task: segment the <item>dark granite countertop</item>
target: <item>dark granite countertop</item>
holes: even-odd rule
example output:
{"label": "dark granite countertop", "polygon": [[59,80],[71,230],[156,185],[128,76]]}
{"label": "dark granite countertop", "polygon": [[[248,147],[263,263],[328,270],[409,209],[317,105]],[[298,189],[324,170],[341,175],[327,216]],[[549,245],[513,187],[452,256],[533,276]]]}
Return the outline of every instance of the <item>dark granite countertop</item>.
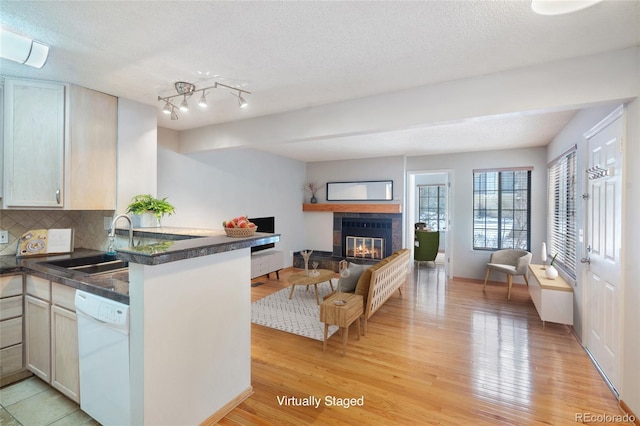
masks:
{"label": "dark granite countertop", "polygon": [[[134,229],[134,236],[153,238],[163,241],[155,243],[133,247],[116,248],[118,259],[145,265],[156,265],[196,257],[203,256],[265,244],[278,242],[281,234],[257,233],[250,237],[242,238],[227,237],[223,230],[168,227]],[[16,256],[0,256],[0,275],[23,272],[66,285],[123,303],[129,304],[129,292],[128,271],[89,275],[76,271],[50,267],[45,263],[55,260],[93,256],[104,252],[87,249],[76,249],[73,253],[58,255],[16,258]],[[128,235],[128,229],[116,229],[119,235]]]}
{"label": "dark granite countertop", "polygon": [[0,256],[0,275],[16,273],[25,273],[33,275],[78,289],[123,303],[129,304],[129,292],[128,271],[123,271],[94,275],[88,275],[76,271],[50,267],[46,263],[50,261],[73,258],[79,258],[102,254],[103,252],[87,249],[77,249],[71,254],[16,258],[12,256]]}
{"label": "dark granite countertop", "polygon": [[[158,228],[134,228],[134,236],[155,238],[165,240],[161,242],[141,246],[116,248],[117,258],[130,262],[146,265],[157,265],[186,259],[214,254],[266,244],[279,242],[280,234],[263,233],[257,232],[252,237],[234,238],[226,236],[223,230],[214,230],[194,228],[160,227]],[[128,230],[119,228],[116,232],[120,235],[128,235]]]}

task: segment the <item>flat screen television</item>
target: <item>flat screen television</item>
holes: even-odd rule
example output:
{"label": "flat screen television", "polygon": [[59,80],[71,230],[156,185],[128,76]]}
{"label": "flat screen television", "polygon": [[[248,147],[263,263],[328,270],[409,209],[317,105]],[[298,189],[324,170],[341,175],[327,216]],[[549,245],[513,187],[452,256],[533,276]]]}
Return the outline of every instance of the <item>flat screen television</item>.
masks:
{"label": "flat screen television", "polygon": [[[259,218],[249,218],[249,221],[253,223],[257,226],[257,232],[270,233],[275,233],[275,217],[261,217]],[[275,247],[274,243],[267,244],[251,247],[251,252],[254,252],[271,248]]]}

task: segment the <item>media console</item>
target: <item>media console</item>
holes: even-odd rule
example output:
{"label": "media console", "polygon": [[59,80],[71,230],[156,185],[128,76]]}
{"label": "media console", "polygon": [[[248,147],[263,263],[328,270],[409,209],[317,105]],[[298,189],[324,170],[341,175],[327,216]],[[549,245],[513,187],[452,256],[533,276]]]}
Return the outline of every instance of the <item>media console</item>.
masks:
{"label": "media console", "polygon": [[261,250],[263,251],[258,251],[251,254],[251,279],[265,275],[269,276],[270,273],[275,272],[278,280],[279,278],[279,270],[283,269],[284,259],[283,251],[273,250]]}

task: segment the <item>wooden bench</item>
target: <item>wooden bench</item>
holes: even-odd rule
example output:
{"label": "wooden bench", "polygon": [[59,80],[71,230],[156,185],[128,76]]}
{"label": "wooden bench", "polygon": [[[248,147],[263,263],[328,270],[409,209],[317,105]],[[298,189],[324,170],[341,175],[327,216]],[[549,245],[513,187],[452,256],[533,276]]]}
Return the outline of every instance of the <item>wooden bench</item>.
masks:
{"label": "wooden bench", "polygon": [[534,264],[529,264],[529,270],[534,278],[528,287],[530,295],[540,317],[543,322],[543,326],[546,321],[569,325],[573,325],[573,288],[563,278],[559,276],[553,280],[546,278],[544,269],[542,265]]}

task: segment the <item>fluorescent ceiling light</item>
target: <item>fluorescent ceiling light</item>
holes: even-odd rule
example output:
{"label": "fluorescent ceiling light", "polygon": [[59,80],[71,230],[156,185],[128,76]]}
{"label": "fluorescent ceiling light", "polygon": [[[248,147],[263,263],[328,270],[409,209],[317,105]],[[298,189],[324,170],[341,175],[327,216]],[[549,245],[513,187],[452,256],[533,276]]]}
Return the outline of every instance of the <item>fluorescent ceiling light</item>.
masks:
{"label": "fluorescent ceiling light", "polygon": [[38,68],[42,68],[48,57],[49,47],[41,42],[35,41],[29,38],[21,36],[6,30],[2,29],[0,33],[0,57],[23,64]]}
{"label": "fluorescent ceiling light", "polygon": [[565,14],[581,10],[582,10],[603,0],[532,0],[531,8],[535,12],[541,15],[558,15]]}

